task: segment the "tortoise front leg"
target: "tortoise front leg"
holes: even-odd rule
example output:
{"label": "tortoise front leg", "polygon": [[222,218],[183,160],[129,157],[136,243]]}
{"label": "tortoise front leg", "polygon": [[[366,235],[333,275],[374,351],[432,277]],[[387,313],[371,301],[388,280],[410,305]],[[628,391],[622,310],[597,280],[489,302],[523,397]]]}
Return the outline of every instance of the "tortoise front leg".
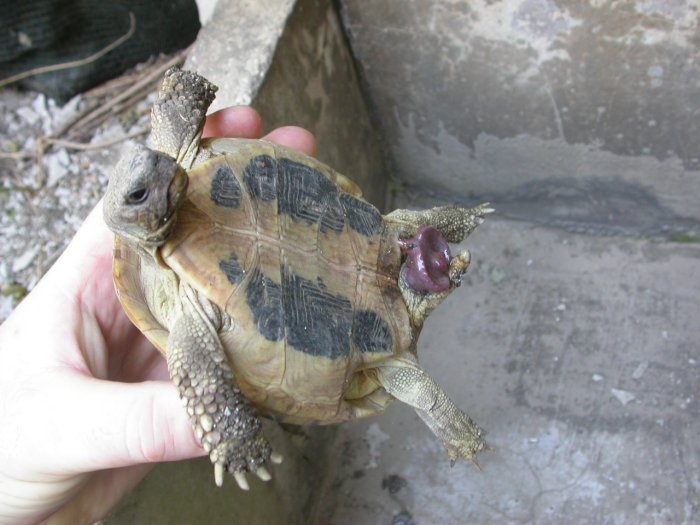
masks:
{"label": "tortoise front leg", "polygon": [[387,392],[399,400],[413,407],[430,429],[443,443],[452,462],[461,457],[472,461],[479,467],[476,457],[477,452],[489,449],[482,437],[486,433],[452,402],[444,391],[420,366],[414,359],[406,356],[377,368],[377,379]]}
{"label": "tortoise front leg", "polygon": [[229,366],[214,323],[217,316],[214,307],[200,303],[192,289],[180,294],[183,301],[183,312],[171,328],[168,340],[168,366],[171,378],[176,386],[190,416],[195,432],[215,467],[215,481],[218,486],[222,485],[224,471],[231,472],[241,489],[248,490],[245,472],[253,472],[266,481],[271,478],[264,465],[269,458],[274,462],[281,462],[281,456],[273,453],[269,444],[262,433],[262,424],[256,411],[235,383],[233,372]]}

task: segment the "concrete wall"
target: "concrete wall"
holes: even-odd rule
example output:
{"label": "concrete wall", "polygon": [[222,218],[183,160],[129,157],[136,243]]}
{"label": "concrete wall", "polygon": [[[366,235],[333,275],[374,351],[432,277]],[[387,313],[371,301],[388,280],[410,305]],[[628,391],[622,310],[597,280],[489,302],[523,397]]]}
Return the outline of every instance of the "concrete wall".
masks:
{"label": "concrete wall", "polygon": [[650,234],[664,234],[674,231],[697,232],[700,215],[700,80],[698,2],[694,0],[605,1],[601,0],[383,0],[379,1],[341,0],[342,14],[367,89],[400,178],[406,184],[467,200],[489,198],[503,214],[585,230]]}
{"label": "concrete wall", "polygon": [[250,104],[260,111],[268,130],[278,126],[292,124],[305,127],[316,134],[320,159],[351,178],[361,186],[368,200],[381,208],[384,204],[386,173],[383,154],[359,85],[353,61],[335,9],[329,0],[261,0],[254,2],[219,2],[210,23],[203,28],[187,64],[217,84],[220,88],[212,108],[216,109],[237,104]]}
{"label": "concrete wall", "polygon": [[306,127],[314,132],[318,140],[319,158],[351,178],[361,186],[366,198],[381,209],[384,205],[387,174],[377,132],[373,126],[361,91],[354,64],[338,15],[331,2],[327,0],[298,0],[277,46],[274,58],[254,102],[255,107],[259,110],[270,126],[292,124]]}

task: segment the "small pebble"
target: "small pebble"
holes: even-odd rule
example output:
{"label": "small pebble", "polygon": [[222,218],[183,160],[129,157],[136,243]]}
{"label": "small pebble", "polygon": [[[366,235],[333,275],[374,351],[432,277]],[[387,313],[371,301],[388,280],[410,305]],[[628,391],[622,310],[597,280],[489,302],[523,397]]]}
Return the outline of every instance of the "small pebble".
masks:
{"label": "small pebble", "polygon": [[501,267],[497,266],[493,266],[490,271],[489,276],[491,281],[495,286],[501,282],[505,279],[506,275],[505,271]]}
{"label": "small pebble", "polygon": [[32,262],[39,252],[39,247],[34,247],[27,250],[21,255],[15,259],[12,265],[12,271],[15,273],[19,272],[29,267]]}
{"label": "small pebble", "polygon": [[611,388],[611,392],[616,399],[624,406],[625,406],[635,399],[637,397],[632,393],[626,390]]}
{"label": "small pebble", "polygon": [[640,379],[644,374],[648,368],[650,364],[646,361],[641,361],[638,365],[632,374],[632,378],[636,380]]}

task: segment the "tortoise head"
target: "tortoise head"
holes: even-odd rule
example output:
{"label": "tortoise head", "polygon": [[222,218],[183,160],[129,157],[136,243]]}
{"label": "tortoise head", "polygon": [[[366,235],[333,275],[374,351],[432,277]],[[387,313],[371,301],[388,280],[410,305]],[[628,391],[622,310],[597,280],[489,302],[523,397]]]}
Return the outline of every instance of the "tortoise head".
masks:
{"label": "tortoise head", "polygon": [[172,157],[141,145],[135,145],[121,158],[109,182],[104,200],[104,219],[110,229],[119,235],[145,246],[158,246],[165,242],[175,223],[177,209],[184,199],[188,183],[187,173]]}

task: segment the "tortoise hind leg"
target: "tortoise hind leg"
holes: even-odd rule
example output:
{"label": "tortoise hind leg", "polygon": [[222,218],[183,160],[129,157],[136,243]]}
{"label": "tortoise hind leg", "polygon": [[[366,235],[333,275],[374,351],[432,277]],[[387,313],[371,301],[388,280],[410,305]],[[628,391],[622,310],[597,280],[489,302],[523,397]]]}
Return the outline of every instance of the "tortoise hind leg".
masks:
{"label": "tortoise hind leg", "polygon": [[197,435],[215,467],[215,482],[220,486],[223,482],[223,471],[231,472],[242,489],[247,490],[246,472],[254,472],[264,481],[271,477],[263,465],[269,458],[275,461],[281,458],[271,452],[271,448],[261,432],[262,425],[256,411],[236,385],[233,373],[227,362],[225,353],[218,336],[218,328],[214,324],[218,316],[210,304],[202,304],[196,294],[187,285],[182,285],[180,294],[183,306],[181,315],[171,328],[168,340],[168,366],[171,377],[185,405]]}
{"label": "tortoise hind leg", "polygon": [[386,220],[399,226],[400,230],[399,237],[404,238],[413,236],[421,226],[433,226],[441,233],[448,242],[453,243],[462,242],[484,219],[485,215],[492,213],[494,210],[488,202],[472,208],[463,208],[452,206],[442,206],[420,211],[412,210],[398,209],[386,215]]}
{"label": "tortoise hind leg", "polygon": [[413,358],[406,356],[394,360],[376,369],[377,379],[384,389],[397,399],[413,407],[421,418],[444,445],[452,462],[461,457],[472,461],[478,466],[476,455],[480,451],[489,449],[482,437],[486,433],[452,402],[442,388],[423,370]]}

